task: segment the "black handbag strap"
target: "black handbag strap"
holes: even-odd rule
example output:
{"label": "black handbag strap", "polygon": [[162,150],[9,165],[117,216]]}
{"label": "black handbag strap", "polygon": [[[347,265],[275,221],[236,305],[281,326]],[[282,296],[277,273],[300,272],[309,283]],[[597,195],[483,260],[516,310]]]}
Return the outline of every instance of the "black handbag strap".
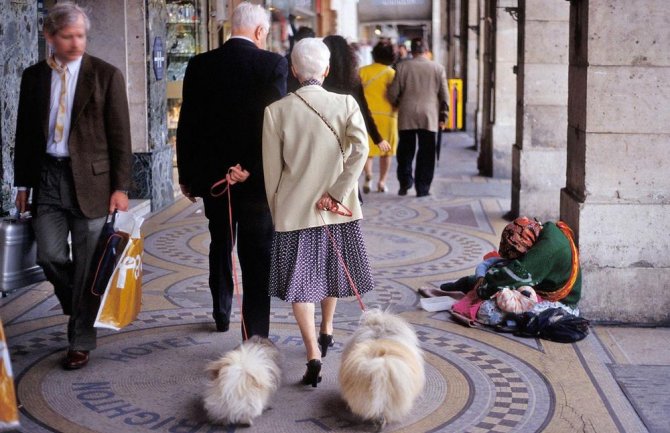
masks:
{"label": "black handbag strap", "polygon": [[317,114],[330,130],[332,132],[336,139],[340,148],[343,159],[344,161],[345,156],[341,140],[334,128],[323,115],[310,104],[310,103],[297,93],[292,93],[305,103],[311,110]]}

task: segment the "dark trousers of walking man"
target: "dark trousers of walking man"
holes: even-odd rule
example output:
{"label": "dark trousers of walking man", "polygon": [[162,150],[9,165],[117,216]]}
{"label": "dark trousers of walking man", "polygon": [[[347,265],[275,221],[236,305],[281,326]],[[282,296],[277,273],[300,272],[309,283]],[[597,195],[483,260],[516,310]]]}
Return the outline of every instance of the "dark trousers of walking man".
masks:
{"label": "dark trousers of walking man", "polygon": [[236,240],[238,257],[242,273],[244,292],[244,301],[241,313],[244,319],[242,333],[248,336],[256,335],[267,337],[269,332],[270,300],[268,289],[270,262],[270,251],[272,239],[273,227],[268,205],[265,200],[243,200],[239,197],[233,197],[233,236],[237,239],[231,239],[231,233],[227,197],[203,197],[211,238],[209,260],[210,273],[209,284],[213,300],[213,314],[218,331],[228,331],[234,293],[233,276],[233,266],[231,252]]}
{"label": "dark trousers of walking man", "polygon": [[[415,184],[416,188],[417,197],[427,196],[434,176],[436,141],[436,133],[432,131],[421,129],[403,130],[399,131],[399,142],[397,152],[397,176],[400,183],[399,195],[406,195],[408,190]],[[413,177],[412,173],[412,164],[416,153],[416,164]],[[418,143],[418,153],[417,150],[417,141]]]}

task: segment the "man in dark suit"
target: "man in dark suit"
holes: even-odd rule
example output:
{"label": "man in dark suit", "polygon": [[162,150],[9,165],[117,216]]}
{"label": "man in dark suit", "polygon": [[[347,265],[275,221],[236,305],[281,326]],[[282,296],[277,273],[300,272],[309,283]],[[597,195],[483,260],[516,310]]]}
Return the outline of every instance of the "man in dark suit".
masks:
{"label": "man in dark suit", "polygon": [[[196,197],[202,197],[211,236],[209,259],[209,283],[213,301],[213,316],[217,331],[224,332],[229,329],[233,290],[231,251],[235,240],[231,235],[237,237],[237,250],[242,271],[244,292],[242,312],[243,318],[243,338],[255,335],[268,336],[269,330],[270,298],[268,292],[270,257],[273,228],[265,193],[261,151],[264,108],[286,94],[287,64],[285,57],[264,50],[269,27],[269,16],[261,6],[243,2],[235,8],[232,18],[232,38],[218,49],[198,55],[190,60],[184,80],[183,99],[177,133],[177,149],[179,180],[182,193],[193,202]],[[232,222],[228,214],[228,200],[227,196],[213,197],[210,193],[210,187],[225,176],[228,172],[232,183]]]}
{"label": "man in dark suit", "polygon": [[[16,207],[22,213],[29,209],[28,199],[32,188],[33,225],[37,242],[37,259],[54,288],[64,313],[69,316],[68,329],[69,348],[63,366],[67,369],[76,369],[87,365],[90,350],[96,348],[96,332],[93,326],[100,300],[86,286],[92,256],[106,216],[115,209],[128,210],[127,191],[131,183],[132,152],[125,80],[117,68],[85,53],[89,20],[82,8],[68,2],[59,3],[50,12],[44,23],[45,38],[53,50],[53,56],[26,69],[22,77],[17,123],[15,150],[15,184],[18,188]],[[72,261],[70,257],[69,235],[72,241]]]}

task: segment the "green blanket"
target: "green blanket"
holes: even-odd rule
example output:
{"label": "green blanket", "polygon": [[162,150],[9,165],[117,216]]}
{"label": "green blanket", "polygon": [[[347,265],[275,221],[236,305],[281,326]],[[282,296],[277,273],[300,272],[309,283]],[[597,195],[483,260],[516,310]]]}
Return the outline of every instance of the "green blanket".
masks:
{"label": "green blanket", "polygon": [[[480,291],[487,299],[497,291],[504,288],[514,288],[526,285],[534,287],[536,291],[553,292],[562,288],[570,276],[572,263],[572,254],[569,240],[553,222],[546,222],[536,242],[525,255],[515,260],[501,262],[489,268],[485,277],[485,284]],[[577,277],[571,292],[559,302],[575,307],[581,297],[581,269],[579,269]]]}

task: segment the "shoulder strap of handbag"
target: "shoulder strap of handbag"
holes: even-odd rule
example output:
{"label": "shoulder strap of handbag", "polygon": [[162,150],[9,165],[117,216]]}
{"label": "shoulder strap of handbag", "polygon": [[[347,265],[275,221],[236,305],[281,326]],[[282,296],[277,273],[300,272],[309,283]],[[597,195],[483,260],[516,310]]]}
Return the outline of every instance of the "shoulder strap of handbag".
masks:
{"label": "shoulder strap of handbag", "polygon": [[343,147],[340,138],[337,133],[333,127],[322,114],[313,107],[310,103],[297,93],[292,93],[296,96],[301,100],[313,111],[317,114],[331,131],[334,135],[337,141],[340,148],[343,159],[343,161],[345,157]]}
{"label": "shoulder strap of handbag", "polygon": [[371,78],[363,83],[363,88],[366,88],[375,81],[387,73],[391,68],[387,66],[387,67]]}

